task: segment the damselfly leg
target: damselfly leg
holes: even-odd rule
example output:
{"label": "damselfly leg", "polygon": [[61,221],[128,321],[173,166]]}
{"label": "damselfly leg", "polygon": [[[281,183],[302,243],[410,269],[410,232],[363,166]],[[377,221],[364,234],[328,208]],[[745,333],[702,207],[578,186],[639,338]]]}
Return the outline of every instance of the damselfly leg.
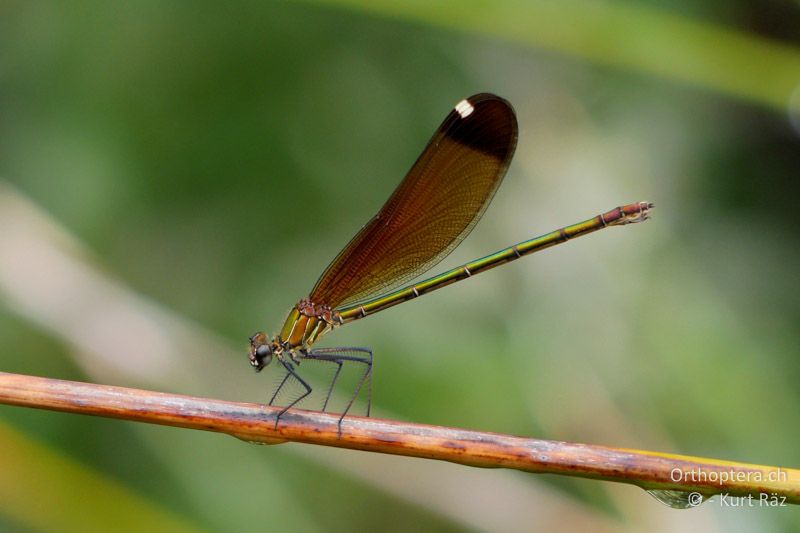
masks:
{"label": "damselfly leg", "polygon": [[366,416],[370,416],[372,395],[372,375],[373,353],[370,349],[361,347],[339,347],[337,348],[323,348],[306,351],[298,351],[294,353],[295,364],[286,358],[280,360],[287,372],[276,388],[269,401],[269,405],[275,404],[281,392],[285,390],[290,380],[294,380],[302,387],[302,391],[286,405],[278,414],[276,418],[276,429],[281,417],[291,408],[297,405],[311,394],[313,389],[309,383],[299,375],[296,367],[303,361],[315,361],[336,364],[336,369],[328,387],[321,410],[327,411],[332,395],[340,376],[344,364],[352,362],[363,366],[363,371],[359,377],[353,393],[341,414],[337,424],[341,434],[341,424],[343,419],[351,409],[358,398],[365,384],[367,385],[367,395]]}

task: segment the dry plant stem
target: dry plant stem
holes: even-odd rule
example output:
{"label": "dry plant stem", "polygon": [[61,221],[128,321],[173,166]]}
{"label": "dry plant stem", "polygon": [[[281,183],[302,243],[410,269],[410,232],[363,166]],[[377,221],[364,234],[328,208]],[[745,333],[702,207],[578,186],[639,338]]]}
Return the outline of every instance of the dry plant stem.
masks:
{"label": "dry plant stem", "polygon": [[[768,494],[786,498],[787,503],[800,503],[800,470],[618,448],[525,438],[500,434],[371,418],[347,416],[342,423],[342,435],[338,435],[338,415],[293,409],[284,414],[275,430],[275,417],[282,409],[258,404],[233,402],[118,387],[59,380],[0,372],[0,403],[12,405],[84,414],[226,433],[247,441],[274,444],[290,441],[441,460],[472,466],[512,468],[529,472],[558,474],[628,483],[648,489],[694,491],[706,494],[727,493],[733,496]],[[676,481],[678,470],[686,474]]]}

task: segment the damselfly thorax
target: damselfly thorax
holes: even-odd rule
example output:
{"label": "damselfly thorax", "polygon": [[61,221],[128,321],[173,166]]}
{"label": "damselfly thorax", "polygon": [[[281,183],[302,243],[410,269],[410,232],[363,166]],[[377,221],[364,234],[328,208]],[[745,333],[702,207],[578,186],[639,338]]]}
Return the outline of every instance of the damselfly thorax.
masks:
{"label": "damselfly thorax", "polygon": [[265,333],[260,332],[252,336],[249,357],[251,363],[258,372],[266,365],[265,358],[271,356],[281,358],[287,355],[297,362],[297,352],[305,353],[318,339],[338,326],[344,323],[338,311],[332,310],[330,306],[323,304],[316,304],[307,298],[302,298],[290,311],[279,334],[271,339]]}

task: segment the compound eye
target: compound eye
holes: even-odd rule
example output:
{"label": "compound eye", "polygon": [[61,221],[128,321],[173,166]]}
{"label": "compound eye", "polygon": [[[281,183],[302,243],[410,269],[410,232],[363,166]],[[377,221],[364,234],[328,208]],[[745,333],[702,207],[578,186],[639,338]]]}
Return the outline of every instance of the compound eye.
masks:
{"label": "compound eye", "polygon": [[260,358],[264,358],[272,355],[271,345],[265,344],[260,346],[256,349],[256,355]]}

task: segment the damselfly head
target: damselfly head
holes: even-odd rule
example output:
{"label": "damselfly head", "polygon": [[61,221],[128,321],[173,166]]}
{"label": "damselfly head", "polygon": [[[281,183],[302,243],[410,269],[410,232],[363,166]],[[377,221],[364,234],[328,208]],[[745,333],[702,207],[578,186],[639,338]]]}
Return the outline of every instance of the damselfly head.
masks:
{"label": "damselfly head", "polygon": [[262,332],[258,332],[250,338],[250,346],[248,356],[251,364],[258,373],[260,371],[271,362],[273,354],[273,343],[266,334]]}

